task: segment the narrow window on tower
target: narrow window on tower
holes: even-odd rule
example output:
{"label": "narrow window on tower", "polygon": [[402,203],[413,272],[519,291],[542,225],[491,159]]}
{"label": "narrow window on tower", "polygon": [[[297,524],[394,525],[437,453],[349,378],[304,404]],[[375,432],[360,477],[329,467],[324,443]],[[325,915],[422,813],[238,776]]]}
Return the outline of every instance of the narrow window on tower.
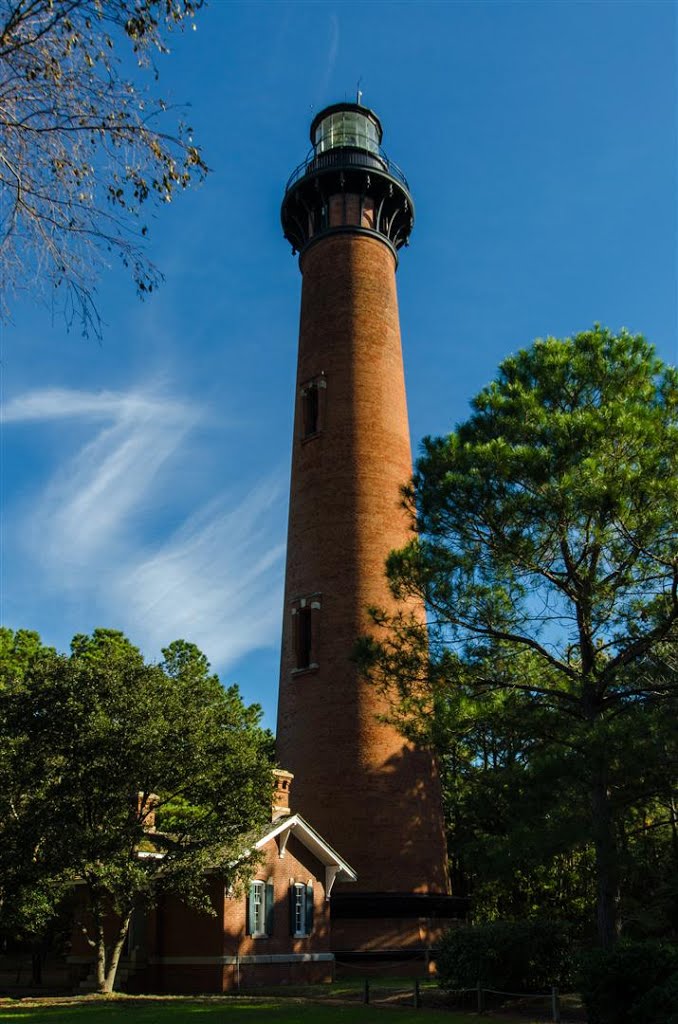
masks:
{"label": "narrow window on tower", "polygon": [[318,414],[319,406],[317,385],[314,383],[307,387],[304,395],[303,410],[304,422],[303,426],[304,436],[305,437],[318,433]]}
{"label": "narrow window on tower", "polygon": [[292,609],[292,632],[293,636],[294,672],[303,672],[317,668],[318,633],[320,604],[320,595],[316,595],[306,598],[301,598],[294,602]]}
{"label": "narrow window on tower", "polygon": [[305,669],[309,667],[311,663],[312,637],[312,615],[310,607],[305,607],[298,610],[296,618],[296,665],[297,669]]}
{"label": "narrow window on tower", "polygon": [[323,373],[319,376],[305,383],[300,389],[301,411],[301,437],[302,441],[316,437],[321,432],[325,402],[326,380]]}

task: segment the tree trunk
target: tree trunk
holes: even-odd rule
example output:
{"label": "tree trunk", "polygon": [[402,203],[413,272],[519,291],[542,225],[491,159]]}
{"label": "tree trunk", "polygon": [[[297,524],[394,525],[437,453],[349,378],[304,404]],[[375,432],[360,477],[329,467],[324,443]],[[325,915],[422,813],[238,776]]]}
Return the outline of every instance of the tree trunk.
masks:
{"label": "tree trunk", "polygon": [[599,945],[604,948],[610,948],[616,943],[619,931],[619,872],[616,843],[607,782],[607,772],[602,767],[594,770],[591,789],[591,803],[597,888],[597,928]]}
{"label": "tree trunk", "polygon": [[33,947],[31,957],[32,973],[31,984],[34,986],[40,986],[42,983],[42,972],[43,956],[42,949]]}
{"label": "tree trunk", "polygon": [[96,964],[97,989],[100,992],[111,991],[106,989],[106,949],[104,928],[102,919],[98,918],[96,921]]}
{"label": "tree trunk", "polygon": [[669,790],[669,810],[671,826],[672,842],[672,848],[675,862],[678,867],[678,813],[673,792]]}
{"label": "tree trunk", "polygon": [[114,991],[115,981],[119,962],[127,934],[131,916],[129,912],[124,918],[120,920],[114,944],[109,959],[107,955],[107,950],[104,933],[103,924],[99,924],[97,928],[97,990],[103,994],[108,994]]}

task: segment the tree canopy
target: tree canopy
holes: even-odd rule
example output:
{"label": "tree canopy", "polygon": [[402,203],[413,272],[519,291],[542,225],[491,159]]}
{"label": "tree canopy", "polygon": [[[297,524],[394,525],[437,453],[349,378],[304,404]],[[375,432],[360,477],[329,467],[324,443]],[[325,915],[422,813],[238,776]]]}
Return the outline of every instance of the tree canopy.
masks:
{"label": "tree canopy", "polygon": [[0,257],[4,266],[0,294],[0,316],[7,317],[16,290],[40,285],[63,290],[68,321],[78,319],[84,330],[100,327],[93,294],[97,271],[116,253],[130,271],[140,295],[153,289],[161,276],[144,253],[143,240],[148,230],[140,212],[153,201],[165,203],[207,170],[188,125],[176,121],[164,100],[141,86],[133,67],[158,74],[155,59],[168,52],[167,33],[190,22],[204,0],[0,0]]}
{"label": "tree canopy", "polygon": [[[493,802],[486,813],[504,819],[495,832],[524,828],[523,841],[540,836],[552,857],[559,851],[572,854],[575,836],[592,851],[599,942],[611,945],[619,929],[621,892],[628,861],[622,822],[657,801],[675,809],[676,770],[675,727],[669,726],[678,698],[675,664],[678,622],[678,373],[660,362],[642,337],[598,327],[566,340],[548,338],[504,361],[495,380],[473,400],[471,417],[447,437],[427,438],[405,498],[417,530],[414,541],[388,558],[387,575],[396,597],[424,599],[430,615],[425,628],[404,609],[392,618],[374,612],[382,631],[361,645],[367,671],[400,694],[397,716],[406,729],[431,729],[423,714],[435,710],[434,734],[445,758],[453,754],[475,780],[485,742],[490,764],[494,750],[502,794],[492,792],[490,775],[483,780]],[[667,834],[676,829],[675,810],[663,814]],[[539,810],[533,805],[538,792],[544,800]],[[572,799],[558,804],[559,791]]]}
{"label": "tree canopy", "polygon": [[[76,881],[87,891],[87,914],[82,923],[97,958],[98,986],[110,991],[132,911],[170,892],[205,908],[205,870],[220,869],[227,884],[237,880],[248,834],[270,817],[272,740],[260,726],[260,707],[244,705],[236,687],[223,688],[199,649],[180,640],[167,647],[161,665],[146,664],[139,651],[119,632],[99,629],[90,636],[74,636],[69,657],[35,644],[35,635],[3,633],[5,656],[0,664],[0,719],[4,754],[0,768],[0,848],[0,924],[26,916],[26,895],[39,892],[42,903],[32,925],[37,928],[69,885]],[[33,653],[28,659],[16,655],[32,645]]]}

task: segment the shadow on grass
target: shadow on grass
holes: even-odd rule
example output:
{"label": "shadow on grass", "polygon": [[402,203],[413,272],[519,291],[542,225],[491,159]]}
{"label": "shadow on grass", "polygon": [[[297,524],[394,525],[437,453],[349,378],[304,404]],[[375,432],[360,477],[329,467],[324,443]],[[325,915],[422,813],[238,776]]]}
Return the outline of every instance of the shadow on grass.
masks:
{"label": "shadow on grass", "polygon": [[[377,1024],[385,1024],[391,1019],[397,1024],[479,1024],[479,1020],[493,1020],[492,1015],[480,1018],[475,1014],[458,1013],[448,1010],[424,1010],[318,1003],[287,997],[281,999],[248,997],[95,997],[45,1000],[0,1001],[0,1021],[18,1024],[147,1024],[178,1024],[187,1020],[202,1024],[280,1024]],[[508,1017],[501,1015],[493,1019],[504,1024],[533,1024],[525,1018]]]}

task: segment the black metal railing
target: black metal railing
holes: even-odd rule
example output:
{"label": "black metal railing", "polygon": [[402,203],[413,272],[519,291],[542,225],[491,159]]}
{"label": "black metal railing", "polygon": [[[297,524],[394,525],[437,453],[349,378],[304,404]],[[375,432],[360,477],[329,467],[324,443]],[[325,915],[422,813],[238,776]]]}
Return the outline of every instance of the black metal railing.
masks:
{"label": "black metal railing", "polygon": [[409,193],[409,185],[404,174],[397,164],[390,160],[381,148],[377,151],[371,151],[348,147],[337,147],[317,154],[313,148],[309,153],[304,161],[297,166],[289,177],[285,188],[286,192],[303,177],[320,171],[327,170],[337,167],[353,167],[370,168],[383,171],[403,184]]}

